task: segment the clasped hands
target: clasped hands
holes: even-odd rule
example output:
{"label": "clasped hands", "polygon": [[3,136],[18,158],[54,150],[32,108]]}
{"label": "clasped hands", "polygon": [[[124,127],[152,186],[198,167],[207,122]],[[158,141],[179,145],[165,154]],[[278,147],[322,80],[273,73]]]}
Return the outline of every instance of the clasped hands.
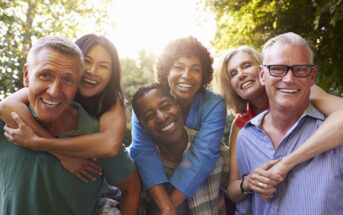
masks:
{"label": "clasped hands", "polygon": [[[90,180],[96,180],[96,177],[93,175],[102,175],[102,170],[101,166],[97,164],[95,158],[87,158],[77,157],[60,153],[54,152],[49,152],[53,155],[58,159],[64,168],[80,180],[86,183]],[[31,127],[24,122],[17,113],[12,112],[11,116],[14,121],[6,124],[4,128],[4,134],[8,140],[15,144],[32,150],[41,151],[39,145],[36,141],[40,138]]]}
{"label": "clasped hands", "polygon": [[255,192],[259,194],[260,198],[267,202],[271,198],[276,191],[276,186],[282,182],[285,178],[287,174],[290,169],[286,164],[286,163],[281,160],[273,160],[256,169],[244,178],[243,187],[245,191],[251,191]]}

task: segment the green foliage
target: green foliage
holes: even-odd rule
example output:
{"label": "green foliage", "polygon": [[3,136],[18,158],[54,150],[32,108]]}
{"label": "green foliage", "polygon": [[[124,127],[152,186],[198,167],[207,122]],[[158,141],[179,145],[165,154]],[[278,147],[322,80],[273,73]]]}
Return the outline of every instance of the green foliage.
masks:
{"label": "green foliage", "polygon": [[301,0],[297,1],[287,0],[278,0],[274,1],[260,0],[202,0],[205,5],[216,14],[217,31],[213,43],[217,50],[222,50],[236,47],[243,44],[247,44],[261,51],[262,44],[270,38],[279,34],[287,32],[294,32],[299,34],[308,40],[314,45],[316,52],[315,62],[318,66],[317,84],[324,89],[332,93],[342,95],[343,89],[343,77],[342,73],[343,63],[343,47],[341,43],[343,40],[343,0],[330,0],[326,1],[320,0]]}
{"label": "green foliage", "polygon": [[120,60],[121,64],[122,72],[122,84],[127,102],[126,105],[126,115],[127,119],[126,134],[124,142],[127,147],[131,144],[131,124],[130,119],[131,121],[132,105],[131,105],[133,95],[137,90],[142,85],[154,82],[153,63],[154,65],[155,57],[152,53],[149,53],[142,49],[139,53],[138,59],[137,60],[130,58],[124,58]]}
{"label": "green foliage", "polygon": [[3,0],[0,4],[0,96],[4,97],[22,87],[22,70],[23,66],[26,61],[26,57],[33,41],[43,36],[50,35],[60,35],[72,39],[77,37],[77,33],[82,26],[82,21],[94,16],[98,23],[104,23],[98,26],[98,30],[104,29],[104,26],[109,24],[107,11],[106,8],[111,1],[109,0],[102,0],[103,5],[98,2],[82,0],[75,0],[71,1],[65,0]]}
{"label": "green foliage", "polygon": [[[93,33],[101,32],[102,35],[106,35],[106,28],[115,26],[110,20],[107,8],[114,0],[107,0],[94,1],[84,0],[4,0],[0,2],[0,98],[5,97],[18,89],[23,87],[22,74],[22,68],[26,61],[26,57],[30,48],[32,43],[38,38],[48,35],[60,35],[72,39],[76,39],[81,31],[93,24],[96,26]],[[131,99],[136,90],[142,85],[148,83],[153,82],[153,63],[156,57],[142,49],[137,60],[128,58],[121,59],[122,69],[122,83],[125,95],[128,101],[127,106],[127,117],[128,121],[127,125],[125,142],[128,146],[131,142],[131,123],[129,122],[131,117]]]}

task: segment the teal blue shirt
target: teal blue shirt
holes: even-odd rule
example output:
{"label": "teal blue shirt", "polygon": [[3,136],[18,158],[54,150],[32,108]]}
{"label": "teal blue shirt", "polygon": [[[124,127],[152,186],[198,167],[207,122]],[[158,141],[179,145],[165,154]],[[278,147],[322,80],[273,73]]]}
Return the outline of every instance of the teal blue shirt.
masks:
{"label": "teal blue shirt", "polygon": [[[1,132],[0,139],[0,214],[3,215],[70,215],[74,214],[87,215],[91,215],[96,214],[96,206],[99,198],[104,176],[110,184],[117,184],[122,182],[135,168],[133,162],[123,146],[119,155],[113,158],[99,159],[96,161],[103,167],[103,176],[95,176],[97,180],[86,183],[82,182],[63,168],[58,160],[49,153],[33,151],[10,143],[3,135],[3,130],[4,122],[0,121]],[[74,102],[74,106],[78,109],[78,126],[76,131],[70,135],[61,135],[58,137],[66,137],[82,135],[98,132],[99,128],[98,120],[88,115],[84,109],[79,105]]]}

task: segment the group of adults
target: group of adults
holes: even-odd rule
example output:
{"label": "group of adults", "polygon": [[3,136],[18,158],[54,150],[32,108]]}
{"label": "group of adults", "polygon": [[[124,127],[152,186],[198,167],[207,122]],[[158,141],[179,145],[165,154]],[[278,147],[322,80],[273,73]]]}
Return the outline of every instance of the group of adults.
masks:
{"label": "group of adults", "polygon": [[[30,50],[23,70],[25,87],[0,102],[1,131],[0,144],[0,214],[8,215],[31,214],[117,214],[119,208],[121,214],[234,214],[282,214],[340,214],[343,209],[342,199],[343,177],[343,121],[343,99],[326,93],[314,84],[317,68],[313,63],[314,53],[311,45],[302,37],[294,33],[284,33],[268,40],[263,47],[262,54],[246,45],[224,52],[214,70],[212,54],[195,38],[190,36],[176,39],[168,43],[156,60],[155,67],[157,82],[140,87],[134,95],[132,102],[132,143],[127,150],[122,143],[126,129],[125,100],[120,83],[121,71],[117,50],[106,37],[90,34],[83,36],[74,43],[65,38],[54,36],[43,37],[36,41]],[[237,115],[231,127],[229,143],[221,143],[226,122],[227,110]],[[121,192],[117,201],[105,194],[104,189],[116,192],[117,187]],[[211,82],[214,92],[207,89]]]}

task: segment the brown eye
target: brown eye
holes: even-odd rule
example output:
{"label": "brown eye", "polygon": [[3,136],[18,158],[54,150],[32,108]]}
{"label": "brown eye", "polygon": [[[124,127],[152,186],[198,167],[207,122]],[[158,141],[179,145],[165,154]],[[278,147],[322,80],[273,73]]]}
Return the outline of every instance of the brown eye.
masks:
{"label": "brown eye", "polygon": [[251,64],[245,64],[243,68],[245,69],[251,67]]}
{"label": "brown eye", "polygon": [[145,114],[143,117],[143,121],[148,121],[153,119],[155,114],[152,112],[151,113]]}
{"label": "brown eye", "polygon": [[87,65],[91,64],[91,61],[88,59],[84,59],[84,63]]}
{"label": "brown eye", "polygon": [[46,72],[47,73],[43,73],[39,74],[38,78],[39,76],[39,79],[49,81],[47,80],[51,80],[53,77],[51,74]]}
{"label": "brown eye", "polygon": [[109,67],[105,65],[100,65],[101,70],[102,69],[109,70]]}
{"label": "brown eye", "polygon": [[167,103],[169,104],[164,104],[162,107],[163,110],[169,110],[171,108],[172,104],[171,104]]}
{"label": "brown eye", "polygon": [[233,77],[237,75],[237,70],[232,70],[230,74],[232,78]]}
{"label": "brown eye", "polygon": [[177,70],[180,71],[178,70],[183,70],[183,67],[179,66],[173,66],[173,69]]}
{"label": "brown eye", "polygon": [[72,85],[76,82],[71,78],[68,77],[63,79],[66,84],[67,85],[71,86]]}

